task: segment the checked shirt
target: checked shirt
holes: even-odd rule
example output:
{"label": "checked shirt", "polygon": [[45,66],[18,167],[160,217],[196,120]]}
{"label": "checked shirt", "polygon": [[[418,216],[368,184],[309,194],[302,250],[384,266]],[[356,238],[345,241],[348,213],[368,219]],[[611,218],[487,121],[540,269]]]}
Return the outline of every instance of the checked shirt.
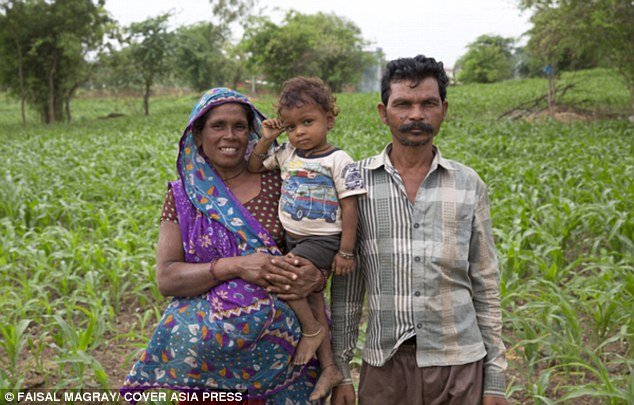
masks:
{"label": "checked shirt", "polygon": [[367,291],[369,320],[362,355],[364,361],[373,366],[383,366],[396,351],[399,345],[410,337],[416,336],[416,358],[418,367],[461,365],[485,358],[484,394],[504,395],[506,362],[501,334],[502,327],[499,288],[499,274],[493,239],[488,197],[485,184],[471,168],[443,158],[437,148],[429,173],[423,182],[413,204],[409,201],[402,179],[389,160],[390,144],[381,154],[358,162],[368,193],[359,197],[359,221],[357,251],[357,269],[349,276],[334,277],[332,288],[333,348],[336,361],[346,379],[350,378],[349,362],[353,356],[358,336],[364,297]]}

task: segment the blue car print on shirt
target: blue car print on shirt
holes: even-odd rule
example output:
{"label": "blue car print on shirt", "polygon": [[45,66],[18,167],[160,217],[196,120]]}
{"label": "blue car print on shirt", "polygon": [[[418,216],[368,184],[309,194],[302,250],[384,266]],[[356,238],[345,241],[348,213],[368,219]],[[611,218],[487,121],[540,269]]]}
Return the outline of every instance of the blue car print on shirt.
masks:
{"label": "blue car print on shirt", "polygon": [[286,180],[282,192],[281,202],[283,211],[291,215],[293,220],[300,221],[303,219],[323,219],[327,222],[334,223],[337,218],[338,201],[333,180],[326,176],[314,172],[310,172],[303,170],[298,170],[290,173],[290,177]]}

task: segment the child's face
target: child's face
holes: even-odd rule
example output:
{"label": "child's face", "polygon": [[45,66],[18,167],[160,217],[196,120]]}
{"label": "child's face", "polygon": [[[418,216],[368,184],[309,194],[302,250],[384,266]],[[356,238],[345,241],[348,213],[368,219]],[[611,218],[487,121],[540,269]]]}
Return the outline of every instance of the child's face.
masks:
{"label": "child's face", "polygon": [[318,152],[328,146],[327,137],[327,133],[334,125],[334,115],[331,113],[325,113],[317,106],[310,104],[304,104],[303,106],[280,110],[280,117],[286,129],[289,139],[293,146],[300,150]]}

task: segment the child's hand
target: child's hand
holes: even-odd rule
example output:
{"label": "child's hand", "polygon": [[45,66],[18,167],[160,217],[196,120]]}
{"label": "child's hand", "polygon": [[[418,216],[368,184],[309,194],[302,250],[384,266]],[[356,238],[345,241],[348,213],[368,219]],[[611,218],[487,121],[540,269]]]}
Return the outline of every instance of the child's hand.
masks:
{"label": "child's hand", "polygon": [[351,258],[347,259],[338,253],[337,253],[333,259],[332,268],[335,274],[335,275],[339,276],[343,275],[347,275],[353,272],[355,267],[355,259]]}
{"label": "child's hand", "polygon": [[262,122],[262,137],[266,140],[273,140],[277,138],[285,129],[285,128],[280,118],[275,118],[273,119],[268,119]]}

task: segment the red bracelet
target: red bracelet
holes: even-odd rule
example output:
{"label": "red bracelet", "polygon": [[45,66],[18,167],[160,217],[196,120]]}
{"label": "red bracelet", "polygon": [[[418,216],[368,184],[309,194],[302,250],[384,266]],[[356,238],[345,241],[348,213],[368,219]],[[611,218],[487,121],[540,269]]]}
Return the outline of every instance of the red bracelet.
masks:
{"label": "red bracelet", "polygon": [[215,259],[217,260],[213,260],[209,263],[209,267],[208,270],[213,280],[220,281],[215,275],[214,272],[215,266],[219,259]]}

